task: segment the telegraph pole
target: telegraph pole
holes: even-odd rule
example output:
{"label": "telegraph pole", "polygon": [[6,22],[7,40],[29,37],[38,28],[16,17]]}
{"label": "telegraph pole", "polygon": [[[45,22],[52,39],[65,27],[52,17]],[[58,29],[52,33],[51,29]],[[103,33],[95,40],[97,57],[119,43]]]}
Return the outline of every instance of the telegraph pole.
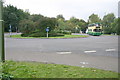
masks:
{"label": "telegraph pole", "polygon": [[4,62],[5,61],[4,48],[4,33],[3,20],[3,2],[4,1],[0,0],[0,62]]}

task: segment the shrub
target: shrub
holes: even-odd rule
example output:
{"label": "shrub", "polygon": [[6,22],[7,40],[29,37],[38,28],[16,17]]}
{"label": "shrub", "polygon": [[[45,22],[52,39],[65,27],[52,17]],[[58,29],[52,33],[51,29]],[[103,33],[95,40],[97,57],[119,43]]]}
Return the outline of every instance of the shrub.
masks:
{"label": "shrub", "polygon": [[57,37],[64,36],[64,34],[58,33],[49,33],[49,37]]}
{"label": "shrub", "polygon": [[20,35],[23,37],[28,37],[29,35],[30,34],[24,33]]}

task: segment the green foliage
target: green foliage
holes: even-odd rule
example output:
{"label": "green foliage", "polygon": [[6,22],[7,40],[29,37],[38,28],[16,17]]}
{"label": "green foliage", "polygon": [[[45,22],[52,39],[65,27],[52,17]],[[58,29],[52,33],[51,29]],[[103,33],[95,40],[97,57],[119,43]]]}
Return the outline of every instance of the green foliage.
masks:
{"label": "green foliage", "polygon": [[51,32],[50,34],[49,32],[49,37],[60,37],[65,35],[61,33]]}
{"label": "green foliage", "polygon": [[43,17],[41,19],[40,17],[37,21],[37,19],[35,20],[35,17],[34,19],[33,17],[34,21],[36,21],[37,22],[33,22],[32,20],[22,20],[20,23],[20,29],[23,34],[21,35],[23,36],[26,37],[24,36],[29,37],[27,36],[32,37],[45,37],[46,35],[46,28],[49,27],[49,32],[51,35],[52,37],[52,33],[50,32],[53,32],[55,27],[57,23],[56,19],[55,18],[51,18]]}
{"label": "green foliage", "polygon": [[32,15],[28,18],[34,22],[36,22],[41,19],[45,17],[44,16],[40,14],[34,14]]}
{"label": "green foliage", "polygon": [[108,14],[103,17],[103,19],[102,23],[104,28],[103,29],[104,33],[107,34],[119,34],[119,32],[118,29],[119,31],[118,27],[119,29],[118,25],[119,21],[118,23],[118,18],[115,18],[114,14],[112,13]]}
{"label": "green foliage", "polygon": [[117,29],[116,27],[117,31],[117,34],[120,35],[120,18],[118,18],[118,20],[116,24],[118,25],[116,25]]}
{"label": "green foliage", "polygon": [[19,24],[19,28],[22,33],[25,34],[29,34],[36,29],[35,27],[35,23],[33,21],[26,19],[25,20],[21,20]]}
{"label": "green foliage", "polygon": [[66,34],[66,31],[70,33],[73,32],[78,32],[79,33],[81,29],[84,33],[85,32],[87,27],[86,28],[87,24],[84,20],[80,19],[82,20],[80,20],[74,17],[71,17],[70,20],[66,20],[66,21],[62,19],[58,19],[58,25],[56,29],[57,31],[64,32],[64,30]]}
{"label": "green foliage", "polygon": [[57,25],[57,20],[54,18],[48,18],[44,17],[46,18],[41,19],[38,21],[37,22],[37,28],[40,29],[41,32],[46,32],[46,29],[48,26],[50,31],[48,32],[50,32],[54,30],[56,25]]}
{"label": "green foliage", "polygon": [[103,17],[103,21],[102,22],[103,26],[107,27],[111,27],[111,23],[113,23],[115,18],[115,15],[112,13],[110,13],[108,14]]}
{"label": "green foliage", "polygon": [[97,14],[93,14],[89,16],[89,21],[88,19],[89,23],[89,24],[94,23],[101,22],[101,20],[98,16]]}
{"label": "green foliage", "polygon": [[102,33],[107,34],[111,34],[112,30],[112,28],[110,27],[103,27],[103,31],[105,32]]}
{"label": "green foliage", "polygon": [[64,19],[63,15],[60,14],[58,15],[57,16],[58,21],[60,19],[65,20],[65,17]]}
{"label": "green foliage", "polygon": [[5,32],[8,32],[9,30],[9,25],[13,26],[12,27],[12,31],[15,32],[17,30],[18,30],[19,21],[23,19],[28,19],[29,13],[23,12],[23,10],[19,9],[18,9],[15,7],[11,5],[7,5],[9,6],[4,7],[3,18],[5,22],[4,24],[5,26]]}

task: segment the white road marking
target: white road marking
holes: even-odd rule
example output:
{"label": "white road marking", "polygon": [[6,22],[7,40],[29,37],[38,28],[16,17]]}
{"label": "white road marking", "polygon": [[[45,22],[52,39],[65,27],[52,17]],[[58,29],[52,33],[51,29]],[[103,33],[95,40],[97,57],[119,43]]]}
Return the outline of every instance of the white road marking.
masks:
{"label": "white road marking", "polygon": [[86,66],[81,66],[83,68]]}
{"label": "white road marking", "polygon": [[116,51],[116,49],[107,49],[104,51]]}
{"label": "white road marking", "polygon": [[92,51],[84,51],[84,53],[95,53],[97,51],[94,50],[90,50]]}
{"label": "white road marking", "polygon": [[82,64],[88,64],[88,62],[79,62]]}
{"label": "white road marking", "polygon": [[71,54],[73,52],[57,52],[57,54]]}

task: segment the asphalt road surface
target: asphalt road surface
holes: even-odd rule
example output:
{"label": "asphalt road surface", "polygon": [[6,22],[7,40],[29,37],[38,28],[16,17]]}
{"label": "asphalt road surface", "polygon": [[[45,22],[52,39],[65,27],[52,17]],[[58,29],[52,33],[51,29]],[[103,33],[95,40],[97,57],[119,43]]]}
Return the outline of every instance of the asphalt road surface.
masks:
{"label": "asphalt road surface", "polygon": [[111,36],[103,35],[101,36],[92,36],[85,38],[80,38],[62,39],[37,39],[39,38],[31,39],[25,39],[9,38],[5,38],[5,49],[6,55],[5,53],[6,59],[7,60],[24,61],[33,61],[50,63],[61,64],[76,66],[85,67],[89,67],[102,69],[107,70],[114,71],[118,72],[118,36]]}

